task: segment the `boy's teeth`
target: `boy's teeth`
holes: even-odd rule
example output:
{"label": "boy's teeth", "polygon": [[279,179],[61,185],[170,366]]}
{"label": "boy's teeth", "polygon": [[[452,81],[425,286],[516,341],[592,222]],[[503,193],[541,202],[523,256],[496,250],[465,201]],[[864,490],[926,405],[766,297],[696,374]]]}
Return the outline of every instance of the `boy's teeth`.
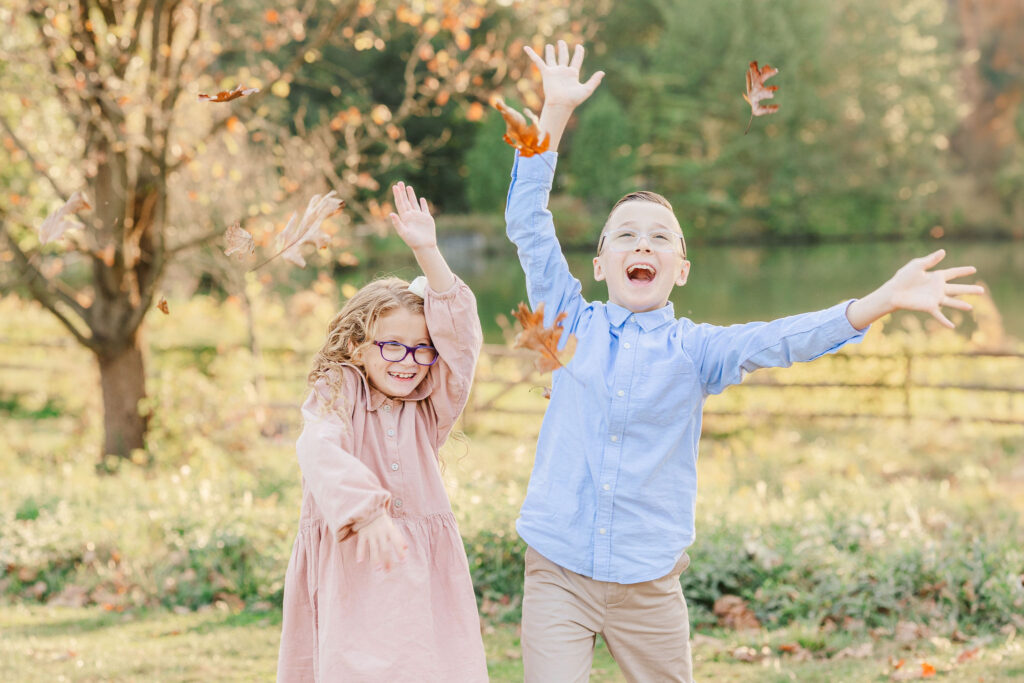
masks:
{"label": "boy's teeth", "polygon": [[651,266],[647,264],[635,264],[627,268],[627,276],[631,279],[636,279],[643,278],[647,280],[653,279],[656,274],[656,270]]}

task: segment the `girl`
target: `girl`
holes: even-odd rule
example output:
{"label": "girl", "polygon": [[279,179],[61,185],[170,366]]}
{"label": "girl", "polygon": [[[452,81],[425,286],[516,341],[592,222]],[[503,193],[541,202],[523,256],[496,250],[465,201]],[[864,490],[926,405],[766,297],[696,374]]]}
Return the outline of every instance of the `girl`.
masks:
{"label": "girl", "polygon": [[422,197],[418,202],[413,189],[400,182],[393,188],[397,213],[390,216],[400,237],[412,250],[425,276],[410,284],[393,277],[372,282],[351,298],[329,326],[327,341],[316,356],[309,380],[312,390],[302,409],[305,425],[296,447],[303,478],[303,498],[299,529],[285,579],[282,637],[277,675],[279,681],[487,681],[487,672],[477,609],[464,548],[438,468],[438,453],[466,402],[482,337],[474,296],[467,286],[454,276],[437,247],[434,222]]}

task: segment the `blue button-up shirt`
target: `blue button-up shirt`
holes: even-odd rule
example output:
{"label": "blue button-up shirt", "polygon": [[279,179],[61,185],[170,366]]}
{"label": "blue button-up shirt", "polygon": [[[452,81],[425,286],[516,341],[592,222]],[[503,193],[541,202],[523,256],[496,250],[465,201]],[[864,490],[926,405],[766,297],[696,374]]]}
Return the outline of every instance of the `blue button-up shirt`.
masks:
{"label": "blue button-up shirt", "polygon": [[571,363],[554,373],[551,399],[541,427],[533,470],[516,529],[525,542],[562,567],[598,580],[633,584],[666,575],[695,538],[696,468],[703,404],[707,397],[741,381],[745,373],[761,367],[776,367],[817,358],[863,336],[846,318],[847,301],[825,310],[775,320],[723,327],[675,318],[672,305],[638,314],[614,304],[584,301],[579,281],[572,277],[562,254],[547,205],[557,154],[549,152],[542,157],[516,158],[506,209],[508,237],[517,245],[532,308],[545,303],[545,325],[551,325],[555,314],[566,312],[565,328],[579,340]]}

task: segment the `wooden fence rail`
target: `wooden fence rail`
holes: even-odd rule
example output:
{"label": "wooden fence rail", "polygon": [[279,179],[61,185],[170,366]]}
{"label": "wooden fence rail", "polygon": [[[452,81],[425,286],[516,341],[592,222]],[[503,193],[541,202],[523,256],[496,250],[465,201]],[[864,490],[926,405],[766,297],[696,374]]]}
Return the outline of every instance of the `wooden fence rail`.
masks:
{"label": "wooden fence rail", "polygon": [[[825,381],[780,380],[773,374],[757,373],[749,377],[738,387],[730,390],[729,395],[739,392],[779,392],[788,390],[853,392],[867,390],[882,392],[901,392],[901,410],[897,412],[870,411],[860,407],[855,413],[821,409],[798,410],[784,403],[776,410],[753,408],[739,410],[716,407],[714,398],[704,414],[721,416],[814,419],[927,420],[1015,425],[1024,425],[1024,353],[1013,351],[907,351],[899,353],[864,352],[835,354],[828,358],[850,363],[875,360],[899,362],[898,380],[886,381],[873,380]],[[467,422],[486,412],[515,415],[542,415],[547,404],[538,390],[550,383],[550,376],[536,371],[532,365],[533,353],[488,343],[483,349],[472,395],[466,410]],[[946,394],[964,392],[972,396],[1001,395],[1006,396],[1006,406],[997,414],[961,414],[951,412],[923,412],[915,409],[915,399],[923,392]],[[1004,359],[1011,366],[1000,370],[998,380],[954,382],[917,379],[915,375],[923,360],[954,359],[961,365],[970,367],[986,360]],[[29,349],[76,348],[76,343],[67,339],[27,341],[0,337],[0,371],[64,372],[64,368],[50,364],[11,362],[2,347]],[[179,353],[196,355],[217,353],[244,348],[240,345],[218,346],[173,345],[151,347],[151,353],[158,356]],[[315,350],[295,347],[263,347],[260,352],[267,358],[286,355],[311,358]],[[262,379],[268,382],[302,382],[305,374],[285,373],[266,373]],[[532,391],[537,400],[516,400],[514,393]],[[296,406],[275,402],[270,408],[289,409]],[[872,402],[861,400],[858,405],[865,406]],[[893,376],[898,373],[890,369],[886,374]],[[973,378],[979,373],[968,372]]]}

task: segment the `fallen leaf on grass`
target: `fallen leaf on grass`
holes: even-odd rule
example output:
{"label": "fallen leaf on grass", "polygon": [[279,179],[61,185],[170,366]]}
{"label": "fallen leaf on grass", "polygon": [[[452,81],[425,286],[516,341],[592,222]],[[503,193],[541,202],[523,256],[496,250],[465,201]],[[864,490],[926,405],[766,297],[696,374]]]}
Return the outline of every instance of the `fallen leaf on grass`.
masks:
{"label": "fallen leaf on grass", "polygon": [[259,88],[248,88],[240,85],[230,91],[219,91],[216,95],[198,94],[198,101],[219,102],[217,103],[226,102],[259,92]]}
{"label": "fallen leaf on grass", "polygon": [[66,231],[83,226],[77,221],[71,220],[67,217],[81,210],[92,208],[87,198],[82,192],[74,192],[66,203],[54,212],[47,216],[38,229],[40,243],[44,244],[60,238]]}
{"label": "fallen leaf on grass", "polygon": [[513,314],[520,323],[523,329],[517,336],[513,345],[516,348],[525,348],[536,352],[540,355],[536,362],[536,367],[544,373],[566,367],[575,351],[577,338],[570,334],[564,348],[560,351],[558,347],[563,331],[562,321],[567,317],[567,312],[562,312],[557,315],[551,327],[545,328],[543,324],[544,316],[544,303],[540,303],[536,311],[532,313],[526,304],[521,302]]}
{"label": "fallen leaf on grass", "polygon": [[956,658],[957,663],[962,663],[968,661],[976,656],[980,649],[979,647],[969,649],[965,650]]}
{"label": "fallen leaf on grass", "polygon": [[759,629],[761,625],[745,600],[738,596],[732,595],[724,595],[715,600],[713,611],[714,615],[718,617],[718,622],[720,626],[737,630]]}
{"label": "fallen leaf on grass", "polygon": [[778,69],[766,65],[759,69],[757,60],[749,63],[746,75],[746,92],[742,95],[751,107],[751,117],[745,133],[748,132],[754,116],[760,116],[775,113],[780,106],[776,104],[763,105],[761,101],[773,98],[779,86],[765,86],[764,81],[778,73]]}
{"label": "fallen leaf on grass", "polygon": [[501,114],[506,123],[506,132],[503,138],[505,142],[519,151],[520,156],[527,157],[542,153],[548,150],[550,143],[550,134],[545,134],[543,140],[539,139],[540,134],[537,117],[529,109],[525,110],[533,123],[528,124],[523,115],[507,106],[500,97],[495,97],[491,103]]}

